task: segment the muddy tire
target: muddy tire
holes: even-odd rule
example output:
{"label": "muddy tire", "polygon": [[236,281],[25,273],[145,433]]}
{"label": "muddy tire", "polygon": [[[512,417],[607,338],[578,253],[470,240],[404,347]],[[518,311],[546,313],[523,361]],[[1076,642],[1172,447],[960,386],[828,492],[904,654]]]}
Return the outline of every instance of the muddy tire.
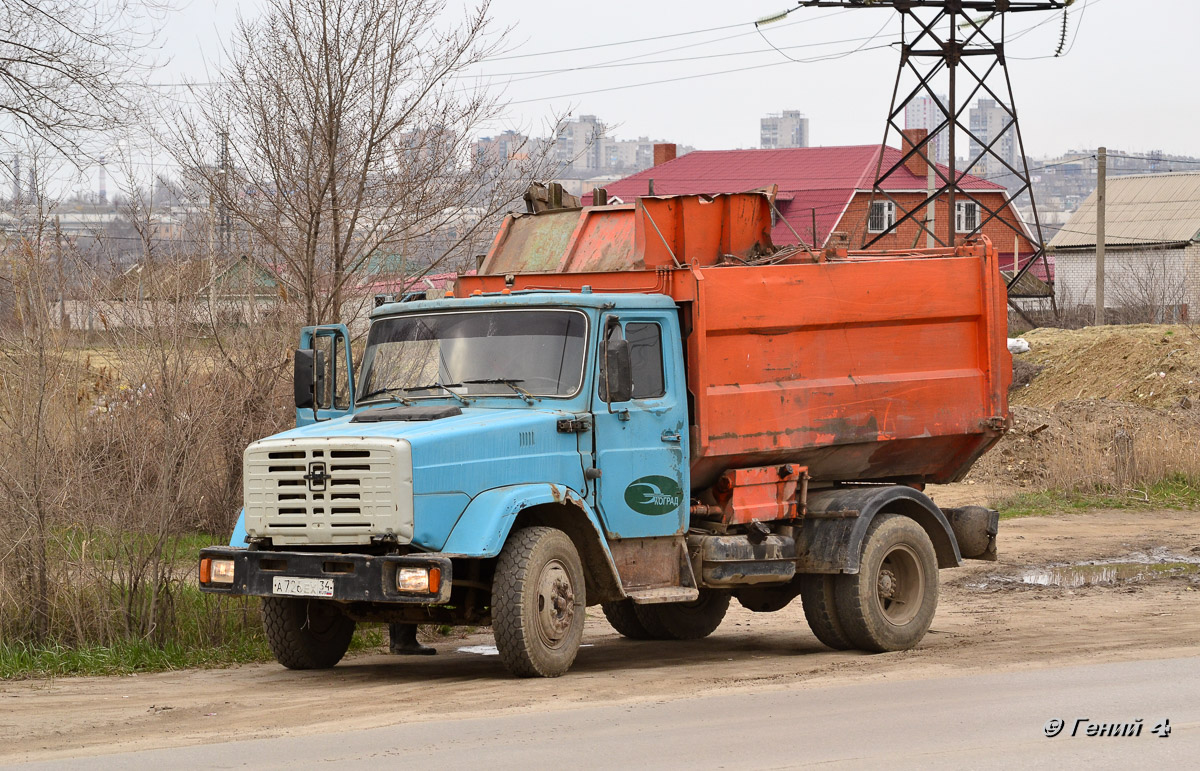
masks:
{"label": "muddy tire", "polygon": [[835,650],[847,650],[853,646],[844,630],[838,614],[834,598],[834,589],[838,575],[807,574],[800,577],[800,594],[803,611],[810,628],[813,633],[821,643]]}
{"label": "muddy tire", "polygon": [[349,647],[355,628],[355,622],[344,615],[334,602],[303,598],[264,597],[262,601],[262,616],[268,643],[277,661],[285,667],[298,670],[331,668],[341,660]]}
{"label": "muddy tire", "polygon": [[663,624],[658,609],[661,605],[643,605],[633,604],[633,609],[637,620],[646,631],[647,635],[646,639],[659,640],[675,639]]}
{"label": "muddy tire", "polygon": [[530,527],[513,532],[499,555],[492,590],[493,631],[501,660],[510,672],[519,677],[557,677],[568,671],[578,652],[583,634],[586,601],[583,569],[576,549],[571,541],[562,531],[547,527]]}
{"label": "muddy tire", "polygon": [[625,637],[636,640],[642,640],[655,639],[639,618],[634,604],[631,600],[627,599],[615,602],[602,603],[602,610],[610,625],[620,634]]}
{"label": "muddy tire", "polygon": [[691,640],[707,637],[718,628],[726,614],[730,603],[731,595],[730,590],[714,589],[700,589],[700,596],[696,601],[685,603],[671,603],[635,606],[640,620],[647,629],[662,630],[668,639]]}
{"label": "muddy tire", "polygon": [[910,518],[894,514],[881,514],[873,521],[865,539],[858,574],[839,576],[835,581],[834,599],[844,632],[854,647],[873,652],[885,652],[911,649],[919,643],[932,623],[938,600],[938,564],[933,545],[922,527]]}

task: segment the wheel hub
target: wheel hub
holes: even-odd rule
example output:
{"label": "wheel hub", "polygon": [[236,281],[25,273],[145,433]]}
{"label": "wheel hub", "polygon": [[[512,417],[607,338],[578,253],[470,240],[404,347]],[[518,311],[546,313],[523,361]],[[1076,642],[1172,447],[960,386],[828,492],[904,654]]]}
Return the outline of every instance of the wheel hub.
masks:
{"label": "wheel hub", "polygon": [[571,628],[575,614],[575,597],[569,574],[564,566],[556,561],[548,564],[542,572],[538,586],[538,610],[539,632],[543,640],[551,646],[561,643]]}
{"label": "wheel hub", "polygon": [[912,621],[918,614],[924,598],[924,572],[914,550],[906,544],[897,544],[885,554],[879,565],[875,587],[875,601],[884,618],[892,624],[904,625]]}
{"label": "wheel hub", "polygon": [[893,572],[889,569],[885,569],[880,572],[878,583],[878,593],[880,598],[884,600],[891,600],[895,597],[897,584],[897,578]]}

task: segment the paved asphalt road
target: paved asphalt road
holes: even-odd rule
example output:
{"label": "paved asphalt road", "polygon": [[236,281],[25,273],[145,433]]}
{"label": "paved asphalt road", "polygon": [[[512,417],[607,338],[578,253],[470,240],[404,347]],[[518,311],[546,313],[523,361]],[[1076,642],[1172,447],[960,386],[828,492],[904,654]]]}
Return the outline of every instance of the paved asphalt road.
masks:
{"label": "paved asphalt road", "polygon": [[[814,765],[837,768],[1077,768],[1180,768],[1200,765],[1200,657],[1059,668],[971,677],[871,683],[829,688],[766,689],[639,704],[555,707],[552,703],[532,713],[406,724],[387,728],[155,750],[26,766],[77,769],[199,768],[368,767],[443,769],[640,768],[781,768]],[[1097,723],[1143,721],[1140,737],[1086,737],[1084,723],[1071,738],[1078,717]],[[1047,739],[1043,729],[1052,717],[1066,722],[1060,735]],[[1163,719],[1170,720],[1171,736],[1159,739],[1150,730]]]}

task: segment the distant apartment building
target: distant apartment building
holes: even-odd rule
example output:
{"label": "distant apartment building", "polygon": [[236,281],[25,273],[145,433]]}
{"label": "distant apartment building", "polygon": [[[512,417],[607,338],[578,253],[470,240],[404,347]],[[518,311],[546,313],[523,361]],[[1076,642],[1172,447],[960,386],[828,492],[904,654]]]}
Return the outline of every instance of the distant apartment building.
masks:
{"label": "distant apartment building", "polygon": [[602,140],[606,138],[607,127],[594,115],[581,115],[578,119],[564,122],[560,126],[556,136],[554,152],[556,161],[564,173],[597,172],[603,168]]}
{"label": "distant apartment building", "polygon": [[[578,119],[562,123],[556,135],[553,156],[560,170],[556,178],[570,194],[579,195],[595,187],[654,166],[654,148],[656,144],[666,144],[665,140],[642,136],[636,139],[618,139],[609,135],[609,128],[596,115],[581,115]],[[678,149],[679,156],[690,152],[693,148],[681,145]]]}
{"label": "distant apartment building", "polygon": [[[969,128],[978,141],[971,139],[969,144],[970,160],[974,161],[979,155],[984,154],[969,170],[973,174],[984,177],[992,177],[1010,173],[1005,163],[1017,169],[1019,161],[1016,127],[1010,127],[1013,119],[1010,113],[993,99],[980,99],[969,111]],[[990,147],[990,152],[984,153],[984,147]]]}
{"label": "distant apartment building", "polygon": [[[946,121],[945,107],[947,100],[945,96],[938,95],[936,100],[927,96],[914,98],[905,108],[905,129],[923,129],[932,134],[936,128]],[[949,164],[949,130],[943,129],[931,138],[927,155],[938,163]]]}
{"label": "distant apartment building", "polygon": [[494,137],[481,137],[473,145],[473,150],[477,159],[488,162],[502,160],[523,160],[531,156],[535,140],[531,140],[526,134],[512,130],[507,130]]}
{"label": "distant apartment building", "polygon": [[410,161],[435,161],[448,153],[453,152],[459,139],[459,135],[453,130],[444,126],[436,124],[430,127],[402,133],[396,136],[396,141],[399,151]]}
{"label": "distant apartment building", "polygon": [[770,114],[760,120],[760,148],[765,149],[802,148],[810,146],[809,121],[802,112],[793,110],[786,110],[780,113]]}

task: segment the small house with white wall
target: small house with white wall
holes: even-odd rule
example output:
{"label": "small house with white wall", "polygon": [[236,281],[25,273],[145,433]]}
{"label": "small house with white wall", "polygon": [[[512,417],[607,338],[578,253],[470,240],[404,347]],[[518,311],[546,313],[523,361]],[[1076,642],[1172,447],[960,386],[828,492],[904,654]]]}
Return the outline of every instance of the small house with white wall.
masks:
{"label": "small house with white wall", "polygon": [[[1105,315],[1115,321],[1168,323],[1187,320],[1190,314],[1200,313],[1200,171],[1108,177],[1105,213]],[[1056,268],[1056,294],[1060,310],[1094,307],[1097,251],[1097,197],[1094,191],[1050,242]]]}

